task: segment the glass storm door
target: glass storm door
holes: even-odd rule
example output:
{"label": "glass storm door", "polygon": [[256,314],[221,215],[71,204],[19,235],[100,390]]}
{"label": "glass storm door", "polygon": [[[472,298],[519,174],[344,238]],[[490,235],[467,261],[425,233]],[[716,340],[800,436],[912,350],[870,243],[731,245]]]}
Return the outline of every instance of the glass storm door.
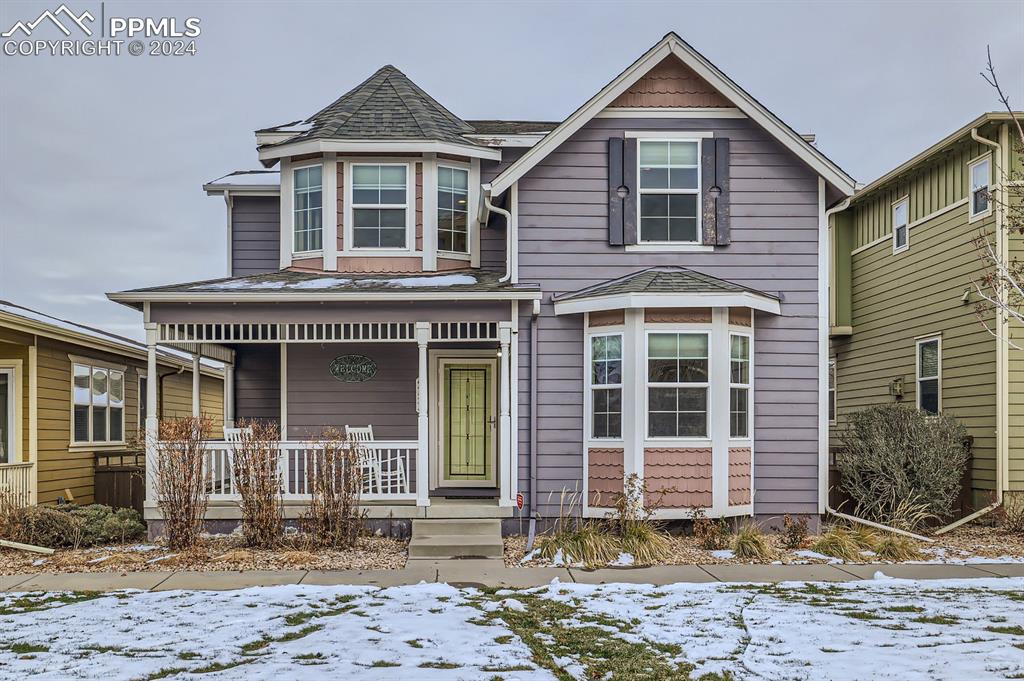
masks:
{"label": "glass storm door", "polygon": [[482,363],[443,364],[442,378],[444,394],[443,429],[443,455],[441,485],[457,484],[476,486],[488,486],[494,483],[494,434],[495,430],[494,407],[494,364]]}

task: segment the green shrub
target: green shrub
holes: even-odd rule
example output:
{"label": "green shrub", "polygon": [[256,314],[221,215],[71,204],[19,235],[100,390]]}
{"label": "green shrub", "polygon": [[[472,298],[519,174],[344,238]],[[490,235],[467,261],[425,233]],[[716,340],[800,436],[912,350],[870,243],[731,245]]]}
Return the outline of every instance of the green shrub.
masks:
{"label": "green shrub", "polygon": [[37,506],[15,509],[8,513],[5,523],[5,533],[10,540],[51,548],[76,548],[115,542],[121,543],[142,538],[145,534],[146,528],[137,512],[131,509],[112,509],[108,506],[95,504],[81,507],[71,505],[55,507]]}
{"label": "green shrub", "polygon": [[123,508],[115,510],[108,506],[99,504],[93,504],[84,506],[70,506],[58,507],[73,517],[80,519],[83,524],[81,546],[89,546],[106,543],[122,543],[142,538],[145,534],[146,528],[137,512],[132,509]]}
{"label": "green shrub", "polygon": [[855,515],[908,530],[915,530],[931,517],[949,517],[960,490],[962,477],[970,455],[965,445],[966,431],[956,420],[943,414],[933,415],[917,410],[892,404],[867,408],[851,415],[842,439],[845,449],[837,455],[836,464],[841,476],[841,487],[855,501]]}

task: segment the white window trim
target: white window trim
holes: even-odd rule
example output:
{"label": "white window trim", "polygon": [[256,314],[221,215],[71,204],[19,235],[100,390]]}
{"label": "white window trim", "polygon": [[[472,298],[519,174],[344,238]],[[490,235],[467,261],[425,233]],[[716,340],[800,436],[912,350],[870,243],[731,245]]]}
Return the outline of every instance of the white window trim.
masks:
{"label": "white window trim", "polygon": [[[729,374],[728,379],[729,383],[730,403],[728,418],[729,442],[747,442],[752,440],[753,426],[753,367],[754,363],[753,346],[754,339],[751,332],[735,330],[731,327],[728,331],[729,337]],[[733,388],[747,389],[747,436],[733,436],[731,432],[731,392]],[[733,336],[745,337],[748,341],[747,372],[747,383],[736,383],[732,382],[731,366],[733,359],[731,353],[731,342]]]}
{"label": "white window trim", "polygon": [[[910,227],[911,223],[909,215],[909,195],[905,195],[891,204],[892,234],[892,242],[893,254],[901,253],[909,249]],[[896,212],[899,207],[905,204],[906,208],[906,221],[904,226],[906,242],[900,247],[897,242],[897,235]]]}
{"label": "white window trim", "polygon": [[[678,136],[660,133],[655,136],[638,137],[636,167],[637,200],[636,205],[636,226],[637,246],[646,250],[653,245],[658,251],[700,248],[700,250],[713,250],[713,247],[702,243],[702,192],[703,186],[702,177],[703,139],[712,135],[685,133]],[[697,144],[696,163],[697,186],[695,190],[685,189],[663,189],[646,191],[641,187],[640,158],[639,145],[643,142],[692,142]],[[696,241],[642,241],[642,198],[645,193],[672,195],[694,195],[696,199]],[[638,136],[642,133],[626,134],[629,136]]]}
{"label": "white window trim", "polygon": [[622,351],[620,384],[602,384],[595,386],[592,381],[592,338],[618,336],[620,340],[620,349],[625,341],[625,330],[623,325],[598,327],[594,331],[588,330],[584,335],[585,384],[584,407],[585,424],[584,440],[589,443],[594,443],[599,446],[605,446],[611,443],[620,443],[624,441],[623,433],[626,414],[624,403],[620,415],[620,437],[597,437],[593,435],[593,391],[618,388],[620,392],[620,404],[622,399],[626,377],[626,356]]}
{"label": "white window trim", "polygon": [[[70,429],[69,448],[73,450],[91,449],[97,447],[113,447],[122,446],[126,443],[125,416],[127,409],[127,366],[79,356],[68,355],[71,362],[70,381]],[[75,429],[74,368],[76,364],[88,367],[90,371],[90,387],[92,378],[92,370],[101,369],[122,373],[122,388],[123,392],[121,414],[121,438],[117,440],[105,440],[99,441],[92,439],[93,426],[91,397],[90,395],[89,439],[84,441],[75,440]],[[110,434],[110,418],[109,389],[108,387],[107,424],[107,433]]]}
{"label": "white window trim", "polygon": [[[415,194],[416,188],[415,161],[389,159],[345,159],[344,178],[344,221],[343,254],[349,256],[392,257],[398,255],[416,255]],[[406,201],[404,206],[396,204],[365,204],[353,205],[354,166],[402,166],[406,168]],[[393,209],[404,208],[406,215],[406,247],[354,247],[354,211],[356,207],[374,209]],[[424,217],[424,231],[428,228]],[[428,189],[424,186],[424,195]],[[436,193],[436,180],[434,189]]]}
{"label": "white window trim", "polygon": [[21,405],[21,387],[20,383],[21,375],[21,365],[19,359],[18,363],[6,363],[0,364],[0,374],[7,374],[9,389],[8,395],[7,416],[9,426],[8,441],[4,444],[7,462],[0,462],[0,465],[22,463],[21,440],[21,425],[20,421]]}
{"label": "white window trim", "polygon": [[[435,199],[433,203],[432,229],[435,233],[434,242],[436,249],[437,256],[450,259],[470,260],[474,251],[476,239],[474,233],[474,227],[475,218],[471,199],[473,174],[471,164],[445,159],[437,161],[435,171],[433,175],[434,181],[431,188],[424,179],[424,195],[429,191],[433,192]],[[437,201],[437,195],[439,191],[439,171],[443,168],[465,171],[467,179],[467,204],[466,209],[467,248],[465,252],[444,250],[440,248],[440,224],[438,218],[441,209]],[[427,218],[424,214],[424,231],[426,231]]]}
{"label": "white window trim", "polygon": [[[941,335],[930,336],[918,338],[915,343],[915,394],[916,408],[921,410],[921,394],[920,385],[923,380],[935,380],[937,385],[937,413],[942,413],[942,340]],[[934,342],[937,344],[937,371],[936,376],[922,378],[920,362],[921,354],[920,352],[922,344]]]}
{"label": "white window trim", "polygon": [[137,372],[136,380],[137,388],[136,409],[138,417],[136,426],[137,430],[137,436],[142,437],[145,432],[145,424],[147,415],[143,410],[143,402],[147,397],[143,390],[142,383],[144,379],[148,382],[148,371],[139,369]]}
{"label": "white window trim", "polygon": [[[643,434],[645,442],[710,442],[713,436],[712,401],[712,385],[714,378],[711,371],[713,350],[711,342],[712,338],[711,324],[704,324],[688,326],[675,324],[662,325],[644,322],[644,349],[643,376],[637,378],[642,381],[643,391],[642,401],[644,409],[644,427]],[[654,387],[683,388],[704,388],[706,392],[706,411],[705,434],[701,436],[654,436],[650,434],[650,416],[649,391],[652,385],[649,379],[649,343],[651,334],[704,334],[707,338],[708,381],[704,383],[653,383]]]}
{"label": "white window trim", "polygon": [[[326,169],[322,161],[290,166],[288,173],[289,177],[289,218],[288,222],[290,226],[289,237],[289,248],[292,260],[321,257],[324,253],[323,245],[326,238],[325,219],[326,207],[325,202],[326,194],[325,189]],[[296,171],[319,166],[321,170],[321,249],[316,249],[305,251],[295,251],[295,184],[294,179]]]}
{"label": "white window trim", "polygon": [[[968,202],[969,222],[974,222],[985,218],[991,215],[993,211],[993,204],[996,197],[992,196],[994,187],[993,181],[992,152],[987,152],[968,162],[967,169],[967,175],[968,191],[967,196]],[[973,170],[976,165],[988,162],[989,173],[988,182],[986,188],[990,195],[988,199],[986,210],[974,214],[974,205]]]}
{"label": "white window trim", "polygon": [[829,424],[834,426],[837,422],[838,413],[837,392],[837,381],[838,377],[837,370],[837,358],[833,357],[828,360],[828,370],[832,385],[827,389],[828,393],[828,403],[831,407],[831,411],[833,418],[829,419]]}

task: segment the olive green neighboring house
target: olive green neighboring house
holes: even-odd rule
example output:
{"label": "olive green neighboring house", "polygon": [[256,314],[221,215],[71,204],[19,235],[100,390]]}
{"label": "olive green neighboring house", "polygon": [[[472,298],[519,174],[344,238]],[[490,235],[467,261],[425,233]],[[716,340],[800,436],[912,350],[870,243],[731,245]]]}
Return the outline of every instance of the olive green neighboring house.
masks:
{"label": "olive green neighboring house", "polygon": [[[138,439],[140,414],[144,415],[147,373],[147,352],[144,344],[91,327],[64,320],[0,299],[0,490],[17,504],[52,503],[71,495],[77,503],[92,503],[95,497],[95,469],[97,460],[133,451],[133,442]],[[195,390],[199,391],[199,411],[213,420],[214,433],[223,428],[223,369],[200,364],[200,385],[193,383],[194,359],[185,353],[160,350],[157,367],[157,411],[164,419],[192,415]]]}
{"label": "olive green neighboring house", "polygon": [[832,213],[829,224],[832,247],[830,302],[830,445],[840,447],[840,434],[848,415],[867,406],[896,402],[954,416],[966,427],[973,445],[966,506],[979,509],[995,501],[997,490],[1024,492],[1024,353],[988,330],[1007,329],[1014,343],[1024,346],[1024,329],[1008,323],[1005,316],[980,305],[983,301],[977,289],[986,269],[975,240],[986,237],[1006,261],[1024,256],[1021,238],[1009,236],[1003,226],[1007,218],[1008,187],[1021,181],[1021,152],[1009,113],[986,113],[857,192],[842,209]]}

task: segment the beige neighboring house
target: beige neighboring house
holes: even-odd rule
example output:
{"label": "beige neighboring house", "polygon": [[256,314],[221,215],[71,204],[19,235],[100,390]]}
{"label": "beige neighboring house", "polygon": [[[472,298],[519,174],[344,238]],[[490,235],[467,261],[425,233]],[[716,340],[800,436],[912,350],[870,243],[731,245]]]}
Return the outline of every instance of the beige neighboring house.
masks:
{"label": "beige neighboring house", "polygon": [[[147,376],[145,346],[127,338],[0,300],[0,492],[10,493],[18,504],[52,503],[71,494],[77,503],[92,503],[95,497],[94,476],[97,458],[131,451],[131,443],[137,439],[140,412],[144,414]],[[194,410],[213,418],[216,431],[223,428],[223,370],[200,363],[188,355],[160,350],[157,367],[158,411],[165,418],[191,415]],[[199,382],[192,380],[195,366],[199,366]]]}
{"label": "beige neighboring house", "polygon": [[[830,216],[833,265],[831,287],[830,419],[832,447],[841,446],[841,432],[850,413],[869,406],[894,402],[955,417],[968,429],[972,458],[964,488],[961,512],[982,509],[999,500],[1002,493],[1024,493],[1024,349],[1024,330],[1006,315],[990,310],[979,311],[980,296],[976,288],[986,270],[974,240],[986,237],[1005,261],[1024,259],[1024,239],[1005,230],[1009,202],[1016,200],[1008,187],[1021,181],[1023,169],[1012,120],[1007,112],[986,112],[857,192],[845,208]],[[999,328],[1001,339],[989,331]]]}

